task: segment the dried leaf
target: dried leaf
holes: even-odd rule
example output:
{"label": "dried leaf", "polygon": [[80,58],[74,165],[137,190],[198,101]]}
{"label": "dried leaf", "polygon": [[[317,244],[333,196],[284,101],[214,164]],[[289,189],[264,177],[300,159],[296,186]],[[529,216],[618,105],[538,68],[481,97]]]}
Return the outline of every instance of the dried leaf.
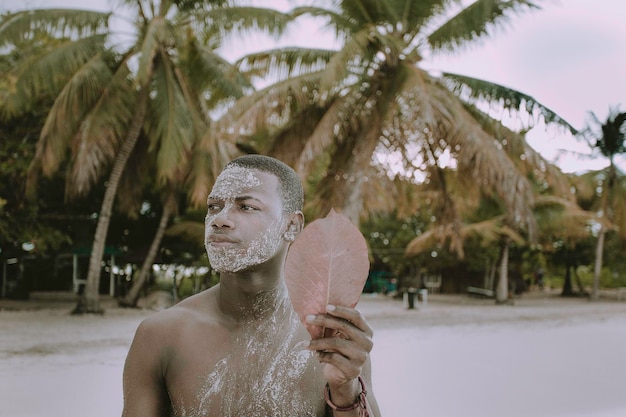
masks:
{"label": "dried leaf", "polygon": [[332,209],[326,218],[316,220],[305,228],[291,246],[287,255],[285,281],[294,309],[309,332],[314,339],[323,336],[325,330],[317,326],[311,326],[304,321],[307,315],[324,313],[328,304],[354,307],[358,302],[369,272],[369,261],[366,241],[357,227],[345,216],[337,213]]}

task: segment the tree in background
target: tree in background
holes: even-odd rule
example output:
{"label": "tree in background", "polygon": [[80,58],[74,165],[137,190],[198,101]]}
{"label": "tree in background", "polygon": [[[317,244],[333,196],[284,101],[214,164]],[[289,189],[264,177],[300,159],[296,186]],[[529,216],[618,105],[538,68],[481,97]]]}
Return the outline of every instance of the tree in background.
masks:
{"label": "tree in background", "polygon": [[[604,247],[606,234],[611,231],[616,231],[622,239],[626,238],[626,180],[624,174],[619,171],[614,162],[615,156],[626,153],[626,113],[620,112],[618,108],[611,108],[605,122],[601,122],[593,112],[589,112],[590,120],[586,127],[581,133],[582,138],[586,140],[593,151],[608,159],[609,163],[608,168],[598,171],[588,173],[582,176],[579,188],[580,192],[587,195],[589,199],[593,199],[596,203],[593,207],[597,214],[596,225],[594,232],[597,236],[591,299],[596,301],[599,297],[599,284],[603,261]],[[583,187],[585,180],[587,185]]]}
{"label": "tree in background", "polygon": [[593,215],[579,206],[576,201],[567,200],[547,194],[543,194],[537,200],[535,215],[540,233],[537,245],[531,246],[530,255],[535,258],[532,262],[533,273],[539,268],[546,269],[545,261],[546,255],[555,266],[561,265],[565,268],[564,275],[564,282],[561,295],[566,296],[583,295],[585,291],[578,278],[577,282],[579,287],[578,293],[574,292],[572,280],[572,272],[577,277],[576,268],[589,260],[586,249],[589,238],[589,229],[588,224]]}
{"label": "tree in background", "polygon": [[0,135],[0,259],[12,258],[23,252],[22,245],[32,245],[31,252],[45,254],[69,242],[70,238],[67,231],[45,218],[60,216],[67,207],[63,207],[62,192],[63,187],[62,178],[58,177],[46,180],[44,184],[47,189],[46,197],[36,201],[25,199],[24,190],[28,168],[34,154],[38,133],[43,121],[43,113],[33,112],[28,117],[13,121],[6,121],[1,124]]}
{"label": "tree in background", "polygon": [[[206,134],[209,120],[205,105],[217,96],[208,92],[223,92],[240,85],[232,79],[237,74],[220,72],[226,62],[213,53],[216,44],[204,44],[229,31],[239,32],[251,28],[264,28],[278,33],[285,19],[281,14],[267,9],[230,8],[227,1],[154,1],[124,0],[123,4],[134,13],[134,32],[121,53],[106,47],[115,41],[109,25],[110,13],[60,9],[20,11],[4,17],[0,29],[0,44],[6,47],[16,47],[21,39],[43,32],[60,39],[58,44],[21,61],[9,77],[14,80],[13,92],[7,96],[5,112],[22,113],[41,93],[57,97],[41,134],[32,168],[33,178],[40,172],[50,175],[56,171],[70,149],[71,160],[67,191],[71,196],[85,193],[102,174],[110,172],[92,248],[85,292],[75,312],[100,312],[98,292],[102,258],[113,205],[124,170],[141,133],[144,128],[159,169],[157,180],[163,183],[175,183],[180,176],[180,161],[190,159],[194,142]],[[187,54],[183,48],[195,47],[202,64],[195,75],[191,76],[178,68],[179,57]],[[203,150],[216,151],[215,142],[206,138]],[[213,163],[219,164],[219,154],[212,153]]]}
{"label": "tree in background", "polygon": [[[318,217],[333,207],[339,208],[355,222],[367,214],[366,209],[376,182],[385,181],[374,161],[387,170],[398,171],[413,179],[435,172],[432,168],[449,164],[500,195],[509,218],[532,218],[532,187],[502,148],[501,144],[468,107],[471,102],[489,102],[507,110],[535,112],[551,123],[557,123],[574,132],[571,126],[531,97],[499,85],[450,73],[435,75],[422,67],[427,57],[456,51],[488,36],[491,28],[500,26],[511,16],[524,10],[537,8],[535,2],[479,0],[462,7],[457,2],[423,1],[390,2],[345,0],[322,3],[321,7],[297,7],[292,12],[295,17],[306,16],[324,19],[343,44],[339,50],[284,48],[249,55],[238,62],[243,71],[280,80],[261,91],[239,100],[223,120],[226,136],[241,142],[250,150],[279,157],[294,166],[306,182],[314,181],[315,195],[309,200],[310,208],[316,208]],[[454,207],[449,207],[450,216],[454,214]],[[241,139],[247,132],[248,140]]]}
{"label": "tree in background", "polygon": [[[0,258],[3,262],[9,258],[20,258],[25,254],[45,255],[68,243],[71,239],[66,226],[59,218],[70,221],[72,208],[63,206],[63,179],[60,175],[42,182],[46,192],[39,200],[28,200],[24,192],[27,176],[28,168],[33,158],[39,133],[44,123],[47,112],[54,99],[49,96],[44,96],[30,105],[27,112],[18,118],[3,117],[0,121]],[[11,79],[4,76],[28,53],[35,53],[45,46],[56,41],[38,32],[33,38],[19,40],[19,50],[4,50],[0,56],[0,97],[4,100],[11,87]],[[5,268],[3,275],[3,296],[26,297],[28,289],[21,283],[15,283],[21,288],[15,289],[8,288],[8,279]]]}
{"label": "tree in background", "polygon": [[512,217],[505,200],[490,185],[489,181],[477,182],[467,170],[462,167],[443,169],[437,163],[431,167],[432,172],[427,175],[421,189],[430,193],[428,200],[433,202],[433,221],[428,230],[414,238],[407,246],[406,253],[409,257],[437,245],[445,245],[462,260],[465,256],[464,243],[471,236],[477,237],[486,246],[496,242],[499,246],[498,269],[498,278],[496,288],[496,302],[501,304],[510,300],[509,261],[509,252],[512,244],[523,245],[535,245],[541,233],[536,226],[536,204],[545,204],[547,195],[551,194],[553,203],[560,201],[564,204],[573,204],[573,197],[566,177],[555,167],[545,160],[526,143],[523,136],[512,131],[469,104],[467,108],[482,125],[482,129],[493,136],[502,151],[509,159],[517,173],[524,176],[533,190],[531,212],[521,212]]}

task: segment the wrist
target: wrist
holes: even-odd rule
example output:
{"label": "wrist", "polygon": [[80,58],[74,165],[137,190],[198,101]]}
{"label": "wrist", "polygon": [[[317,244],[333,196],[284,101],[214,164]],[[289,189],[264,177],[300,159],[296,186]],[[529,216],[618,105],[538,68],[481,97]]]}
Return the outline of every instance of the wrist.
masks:
{"label": "wrist", "polygon": [[353,404],[356,397],[360,394],[361,390],[361,386],[358,380],[358,377],[340,384],[327,384],[326,389],[328,391],[328,395],[332,398],[332,402],[338,406],[342,407],[345,406],[349,406]]}
{"label": "wrist", "polygon": [[357,379],[353,380],[349,383],[344,384],[331,388],[329,384],[326,384],[325,391],[325,398],[326,402],[332,410],[339,411],[347,411],[354,410],[358,408],[365,410],[367,409],[366,397],[367,393],[365,383],[360,375]]}

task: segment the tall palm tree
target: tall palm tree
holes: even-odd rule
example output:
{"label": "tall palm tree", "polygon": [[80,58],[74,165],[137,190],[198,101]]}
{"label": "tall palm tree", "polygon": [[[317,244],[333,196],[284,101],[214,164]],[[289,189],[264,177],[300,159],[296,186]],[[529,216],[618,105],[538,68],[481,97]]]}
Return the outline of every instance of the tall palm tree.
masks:
{"label": "tall palm tree", "polygon": [[606,234],[612,230],[617,230],[621,238],[626,238],[626,199],[623,188],[624,176],[615,165],[615,156],[626,153],[626,112],[620,112],[618,108],[611,108],[607,117],[606,121],[602,122],[593,112],[589,113],[590,119],[585,128],[581,133],[582,138],[587,141],[593,151],[608,159],[609,164],[606,169],[585,175],[588,180],[592,180],[597,188],[601,190],[599,194],[599,203],[597,207],[598,216],[597,220],[598,228],[591,299],[596,301],[599,297],[599,283],[603,260],[604,245]]}
{"label": "tall palm tree", "polygon": [[[84,297],[76,308],[77,312],[100,312],[98,291],[102,260],[108,227],[120,180],[141,132],[145,131],[158,166],[157,180],[163,183],[177,183],[180,162],[189,160],[194,143],[206,134],[209,121],[207,110],[225,92],[242,95],[239,81],[231,70],[224,71],[226,62],[213,52],[226,33],[258,28],[278,33],[286,20],[285,16],[272,10],[230,6],[230,2],[219,0],[122,0],[124,6],[133,13],[134,30],[128,42],[123,42],[121,52],[107,48],[115,39],[108,23],[111,14],[78,10],[36,10],[16,12],[4,18],[0,30],[0,44],[6,45],[38,31],[45,31],[64,40],[60,44],[29,60],[15,70],[16,87],[7,111],[19,111],[43,91],[56,93],[57,98],[42,132],[32,170],[33,174],[40,172],[48,175],[56,170],[69,148],[72,160],[67,191],[71,195],[83,193],[106,172],[110,173],[94,239]],[[181,56],[190,56],[192,48],[199,63],[196,73],[182,72],[178,66]],[[214,140],[204,138],[204,149],[216,144]],[[196,175],[197,185],[206,182],[202,175]]]}
{"label": "tall palm tree", "polygon": [[[450,0],[415,0],[397,1],[343,0],[335,2],[319,2],[327,7],[299,7],[292,11],[294,16],[313,16],[324,19],[343,43],[340,50],[284,48],[249,55],[239,61],[240,68],[257,76],[269,75],[280,79],[276,83],[239,101],[223,121],[225,134],[259,152],[280,156],[296,167],[304,180],[316,180],[316,196],[312,202],[323,215],[332,207],[340,208],[356,222],[363,214],[364,194],[379,177],[373,170],[372,157],[381,154],[391,155],[403,172],[422,176],[432,168],[446,163],[454,166],[460,176],[465,176],[493,190],[503,200],[508,218],[524,222],[532,229],[532,186],[504,150],[502,137],[489,130],[468,104],[489,102],[507,110],[529,112],[575,132],[572,126],[531,97],[500,85],[451,73],[434,74],[423,68],[426,59],[437,54],[456,51],[490,34],[490,29],[501,25],[513,14],[538,7],[535,2],[526,0],[476,0],[465,6]],[[543,170],[544,165],[536,165],[534,169]]]}

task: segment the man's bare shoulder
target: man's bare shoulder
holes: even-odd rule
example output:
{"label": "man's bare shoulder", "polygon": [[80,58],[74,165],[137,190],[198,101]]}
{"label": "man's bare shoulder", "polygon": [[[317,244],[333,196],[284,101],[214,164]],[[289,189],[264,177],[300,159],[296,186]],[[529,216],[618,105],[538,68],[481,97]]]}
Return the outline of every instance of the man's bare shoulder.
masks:
{"label": "man's bare shoulder", "polygon": [[208,325],[219,322],[217,315],[215,290],[214,292],[212,288],[185,299],[171,307],[151,315],[142,321],[137,332],[148,332],[154,334],[165,334],[170,335],[178,333],[189,326],[200,325]]}

